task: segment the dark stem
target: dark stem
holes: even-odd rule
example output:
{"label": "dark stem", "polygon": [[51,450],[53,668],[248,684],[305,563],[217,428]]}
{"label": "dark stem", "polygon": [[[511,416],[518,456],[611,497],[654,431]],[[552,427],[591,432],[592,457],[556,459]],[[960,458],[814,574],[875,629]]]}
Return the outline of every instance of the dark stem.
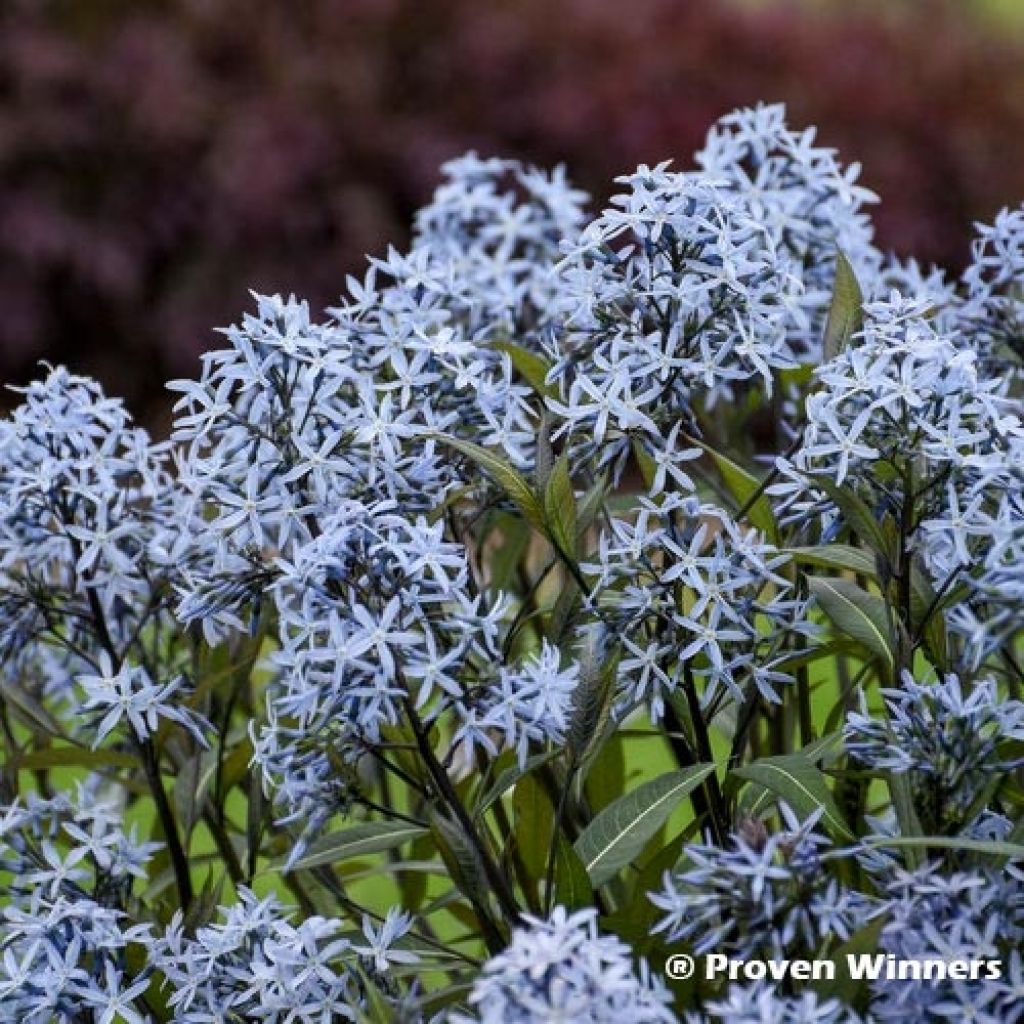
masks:
{"label": "dark stem", "polygon": [[439,794],[455,816],[469,841],[474,847],[497,899],[511,924],[520,919],[520,910],[506,878],[494,861],[491,853],[464,807],[448,775],[431,748],[427,730],[410,701],[407,697],[403,703],[421,755]]}
{"label": "dark stem", "polygon": [[187,857],[180,841],[174,816],[160,777],[158,760],[155,748],[150,739],[142,740],[132,728],[132,737],[141,757],[150,790],[152,794],[167,844],[182,910],[188,911],[193,899],[193,893]]}

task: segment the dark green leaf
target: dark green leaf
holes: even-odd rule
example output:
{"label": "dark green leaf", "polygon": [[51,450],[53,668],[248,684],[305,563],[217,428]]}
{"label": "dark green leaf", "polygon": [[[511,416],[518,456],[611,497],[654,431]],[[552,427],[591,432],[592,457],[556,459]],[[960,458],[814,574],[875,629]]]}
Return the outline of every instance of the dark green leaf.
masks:
{"label": "dark green leaf", "polygon": [[295,871],[336,863],[359,856],[393,849],[427,834],[427,829],[403,822],[366,822],[324,837],[313,844],[290,870]]}
{"label": "dark green leaf", "polygon": [[433,813],[430,819],[430,830],[438,850],[453,880],[462,892],[466,894],[473,902],[482,906],[487,906],[489,888],[484,867],[477,851],[466,835],[461,825],[441,813]]}
{"label": "dark green leaf", "polygon": [[863,320],[863,294],[857,278],[849,261],[842,251],[837,251],[836,260],[836,271],[831,302],[824,333],[823,352],[824,360],[828,361],[834,358],[847,347],[853,335],[861,328]]}
{"label": "dark green leaf", "polygon": [[563,454],[556,462],[547,481],[544,493],[544,514],[548,534],[555,545],[567,558],[574,558],[576,554],[577,532],[577,512],[575,495],[568,467],[568,456]]}
{"label": "dark green leaf", "polygon": [[1024,844],[1000,840],[973,839],[966,837],[936,836],[903,836],[895,837],[873,836],[863,840],[864,845],[875,848],[942,849],[975,852],[991,856],[1006,857],[1016,860],[1024,859]]}
{"label": "dark green leaf", "polygon": [[829,958],[836,966],[835,978],[824,977],[811,983],[821,997],[829,999],[838,999],[847,1006],[857,1005],[861,996],[867,989],[868,983],[865,979],[857,980],[852,978],[849,970],[847,957],[870,956],[879,955],[879,937],[886,920],[880,915],[863,926],[833,952]]}
{"label": "dark green leaf", "polygon": [[[712,458],[726,486],[741,507],[749,506],[745,517],[770,540],[777,540],[777,527],[771,506],[766,494],[758,492],[762,485],[760,480],[731,459],[699,441],[693,441]],[[756,493],[758,497],[750,503]]]}
{"label": "dark green leaf", "polygon": [[948,667],[946,626],[943,605],[919,560],[915,558],[911,566],[911,612],[913,629],[920,635],[926,651],[935,666],[941,671],[946,671]]}
{"label": "dark green leaf", "polygon": [[[824,492],[838,509],[844,522],[856,536],[891,565],[895,554],[891,540],[887,537],[880,524],[864,501],[855,494],[825,477],[816,476],[811,479],[814,486]],[[873,574],[878,575],[877,562],[873,569]]]}
{"label": "dark green leaf", "polygon": [[528,547],[531,534],[528,524],[513,514],[503,512],[495,517],[495,525],[489,535],[489,547],[492,542],[490,538],[500,538],[500,546],[492,550],[486,562],[489,585],[496,591],[510,591],[517,570]]}
{"label": "dark green leaf", "polygon": [[634,789],[609,805],[594,818],[574,844],[594,886],[599,886],[613,878],[621,869],[634,861],[649,840],[665,822],[681,801],[706,779],[715,768],[710,764],[700,764],[663,775]]}
{"label": "dark green leaf", "polygon": [[786,551],[795,561],[801,564],[836,570],[848,570],[872,579],[877,577],[876,557],[863,549],[843,544],[830,544],[811,547],[791,548]]}
{"label": "dark green leaf", "polygon": [[579,506],[578,513],[576,548],[578,550],[583,540],[584,534],[594,523],[599,515],[606,496],[608,483],[606,474],[602,474],[586,494]]}
{"label": "dark green leaf", "polygon": [[823,820],[833,834],[848,839],[854,838],[828,787],[826,777],[811,760],[801,754],[793,754],[759,759],[733,770],[733,775],[759,784],[789,805],[799,816],[806,817],[819,808],[823,808]]}
{"label": "dark green leaf", "polygon": [[828,618],[839,631],[860,643],[866,651],[880,662],[887,679],[891,679],[894,671],[895,657],[889,633],[888,617],[884,601],[879,597],[863,590],[853,581],[841,578],[810,578],[808,582],[809,589]]}
{"label": "dark green leaf", "polygon": [[495,480],[514,504],[521,510],[528,521],[539,530],[545,530],[545,518],[543,509],[534,492],[525,478],[502,457],[477,444],[445,435],[436,435],[438,440],[468,457]]}
{"label": "dark green leaf", "polygon": [[581,909],[593,905],[593,890],[585,867],[576,851],[563,837],[559,836],[556,850],[555,877],[555,893],[557,903],[571,910]]}
{"label": "dark green leaf", "polygon": [[544,398],[557,397],[558,391],[557,387],[546,382],[546,377],[550,367],[546,360],[538,354],[507,340],[493,343],[492,347],[509,355],[513,367],[538,395]]}
{"label": "dark green leaf", "polygon": [[518,762],[514,762],[511,766],[502,771],[480,799],[475,812],[476,816],[483,815],[509,790],[523,777],[542,765],[547,763],[556,757],[559,752],[552,750],[528,758],[524,766],[520,768]]}
{"label": "dark green leaf", "polygon": [[533,775],[525,775],[516,784],[513,800],[515,838],[523,865],[532,879],[539,880],[544,876],[554,827],[554,811],[547,794]]}
{"label": "dark green leaf", "polygon": [[40,770],[61,767],[82,767],[94,769],[109,768],[137,768],[137,759],[130,754],[101,749],[92,749],[76,747],[49,747],[44,749],[28,752],[13,759],[12,766],[17,771]]}

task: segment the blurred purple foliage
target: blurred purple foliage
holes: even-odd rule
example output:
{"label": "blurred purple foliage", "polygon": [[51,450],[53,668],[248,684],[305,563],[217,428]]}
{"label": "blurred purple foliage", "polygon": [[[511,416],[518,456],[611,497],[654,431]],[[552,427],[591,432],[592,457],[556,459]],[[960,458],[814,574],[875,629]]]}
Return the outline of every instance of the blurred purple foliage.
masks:
{"label": "blurred purple foliage", "polygon": [[5,0],[0,15],[0,375],[22,380],[39,357],[64,360],[101,378],[142,412],[166,375],[191,372],[196,354],[211,345],[210,325],[230,322],[248,301],[246,289],[299,292],[321,305],[339,292],[345,272],[360,271],[363,254],[405,239],[412,210],[429,195],[442,160],[467,148],[568,166],[572,177],[601,201],[614,174],[670,156],[685,165],[712,121],[731,107],[760,100],[788,102],[791,124],[821,124],[822,138],[865,166],[864,181],[884,198],[876,216],[882,244],[953,266],[965,261],[971,223],[1024,196],[1024,62],[1020,48],[972,26],[941,0],[916,5],[915,19],[877,18],[852,5],[830,16],[780,4],[739,12],[728,3],[672,0],[299,0],[246,3],[241,0]]}

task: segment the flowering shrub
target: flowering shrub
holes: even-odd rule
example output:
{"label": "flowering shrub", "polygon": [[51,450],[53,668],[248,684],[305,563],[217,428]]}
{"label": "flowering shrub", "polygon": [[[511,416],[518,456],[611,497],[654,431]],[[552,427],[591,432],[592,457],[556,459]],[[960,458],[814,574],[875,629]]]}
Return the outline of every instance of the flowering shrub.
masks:
{"label": "flowering shrub", "polygon": [[[416,218],[412,248],[376,258],[320,321],[299,299],[262,295],[192,380],[176,380],[172,438],[156,444],[94,382],[48,366],[0,428],[0,600],[3,613],[0,979],[0,1020],[42,1022],[717,1022],[1020,1020],[1024,929],[1023,674],[1024,457],[1020,330],[1024,218],[1007,212],[979,232],[973,263],[960,280],[889,257],[873,245],[869,191],[776,106],[723,117],[688,171],[644,166],[621,178],[608,208],[594,216],[563,174],[471,154],[445,165],[445,182]],[[665,957],[680,951],[746,960],[841,959],[845,950],[906,959],[983,961],[996,967],[962,979],[665,977]]]}

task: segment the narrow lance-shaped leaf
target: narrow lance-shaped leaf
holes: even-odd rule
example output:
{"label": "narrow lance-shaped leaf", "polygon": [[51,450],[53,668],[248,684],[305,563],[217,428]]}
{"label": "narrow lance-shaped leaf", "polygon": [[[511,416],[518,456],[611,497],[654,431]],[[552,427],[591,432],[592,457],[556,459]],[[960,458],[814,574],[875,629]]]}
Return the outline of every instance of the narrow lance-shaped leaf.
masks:
{"label": "narrow lance-shaped leaf", "polygon": [[[891,544],[879,523],[863,500],[851,491],[838,485],[827,477],[816,476],[811,478],[814,486],[824,492],[834,505],[838,508],[844,522],[860,540],[867,544],[873,551],[891,565],[894,555]],[[878,574],[877,562],[872,573]]]}
{"label": "narrow lance-shaped leaf", "polygon": [[914,630],[919,632],[929,657],[940,671],[948,671],[947,650],[947,637],[945,617],[943,609],[944,602],[936,591],[919,559],[915,558],[911,565],[911,612]]}
{"label": "narrow lance-shaped leaf", "polygon": [[790,548],[785,552],[795,561],[800,564],[830,569],[851,571],[863,576],[874,579],[877,574],[877,562],[873,554],[861,548],[843,544],[831,544],[811,547]]}
{"label": "narrow lance-shaped leaf", "polygon": [[580,909],[593,904],[593,890],[585,867],[578,853],[562,836],[558,836],[556,853],[555,874],[556,901],[571,910]]}
{"label": "narrow lance-shaped leaf", "polygon": [[606,474],[602,474],[583,497],[579,505],[577,519],[577,539],[576,544],[577,550],[584,539],[585,533],[595,522],[600,512],[605,499],[608,482]]}
{"label": "narrow lance-shaped leaf", "polygon": [[324,837],[312,844],[308,851],[292,865],[289,870],[296,871],[341,862],[359,856],[391,850],[426,834],[425,828],[402,822],[367,822]]}
{"label": "narrow lance-shaped leaf", "polygon": [[945,849],[978,853],[989,856],[1006,857],[1015,860],[1024,860],[1024,844],[1002,840],[952,836],[871,836],[862,840],[863,845],[873,848],[921,849]]}
{"label": "narrow lance-shaped leaf", "polygon": [[527,480],[504,459],[480,445],[445,435],[434,435],[443,443],[465,455],[491,476],[513,502],[523,513],[529,522],[539,530],[545,530],[545,518],[542,506]]}
{"label": "narrow lance-shaped leaf", "polygon": [[430,815],[431,832],[440,855],[459,889],[475,903],[486,906],[488,889],[485,870],[478,852],[469,841],[460,824],[439,811]]}
{"label": "narrow lance-shaped leaf", "polygon": [[536,353],[510,341],[499,341],[492,344],[493,349],[506,353],[509,357],[513,367],[538,395],[544,398],[557,396],[557,389],[554,385],[548,384],[546,378],[550,368],[548,362]]}
{"label": "narrow lance-shaped leaf", "polygon": [[515,838],[524,866],[533,879],[538,880],[542,877],[546,866],[554,820],[554,810],[547,794],[532,773],[521,777],[516,784],[513,800]]}
{"label": "narrow lance-shaped leaf", "polygon": [[566,557],[572,558],[576,556],[577,533],[577,511],[575,495],[569,472],[567,455],[563,454],[556,462],[547,481],[544,493],[544,515],[548,533],[552,541]]}
{"label": "narrow lance-shaped leaf", "polygon": [[612,803],[596,816],[573,845],[595,887],[610,880],[621,869],[634,861],[649,840],[661,827],[681,801],[702,783],[714,769],[712,764],[700,764],[663,775],[638,787]]}
{"label": "narrow lance-shaped leaf", "polygon": [[823,353],[825,361],[831,360],[846,348],[854,334],[861,328],[863,320],[863,293],[854,271],[848,259],[842,251],[837,251],[836,260],[836,271],[832,297],[824,334]]}
{"label": "narrow lance-shaped leaf", "polygon": [[809,588],[827,617],[840,632],[858,641],[868,653],[878,659],[882,666],[887,679],[891,679],[894,671],[895,658],[889,632],[888,617],[883,599],[865,591],[852,581],[840,578],[813,578],[808,581]]}
{"label": "narrow lance-shaped leaf", "polygon": [[777,540],[777,527],[772,509],[766,494],[758,493],[763,484],[760,480],[737,463],[703,443],[695,440],[695,444],[706,452],[713,460],[727,488],[741,506],[747,507],[746,516],[750,523],[771,540]]}
{"label": "narrow lance-shaped leaf", "polygon": [[756,783],[768,790],[791,807],[800,817],[805,817],[821,808],[823,812],[823,819],[832,833],[847,839],[854,838],[828,787],[825,775],[805,756],[797,754],[763,758],[733,770],[734,776]]}

